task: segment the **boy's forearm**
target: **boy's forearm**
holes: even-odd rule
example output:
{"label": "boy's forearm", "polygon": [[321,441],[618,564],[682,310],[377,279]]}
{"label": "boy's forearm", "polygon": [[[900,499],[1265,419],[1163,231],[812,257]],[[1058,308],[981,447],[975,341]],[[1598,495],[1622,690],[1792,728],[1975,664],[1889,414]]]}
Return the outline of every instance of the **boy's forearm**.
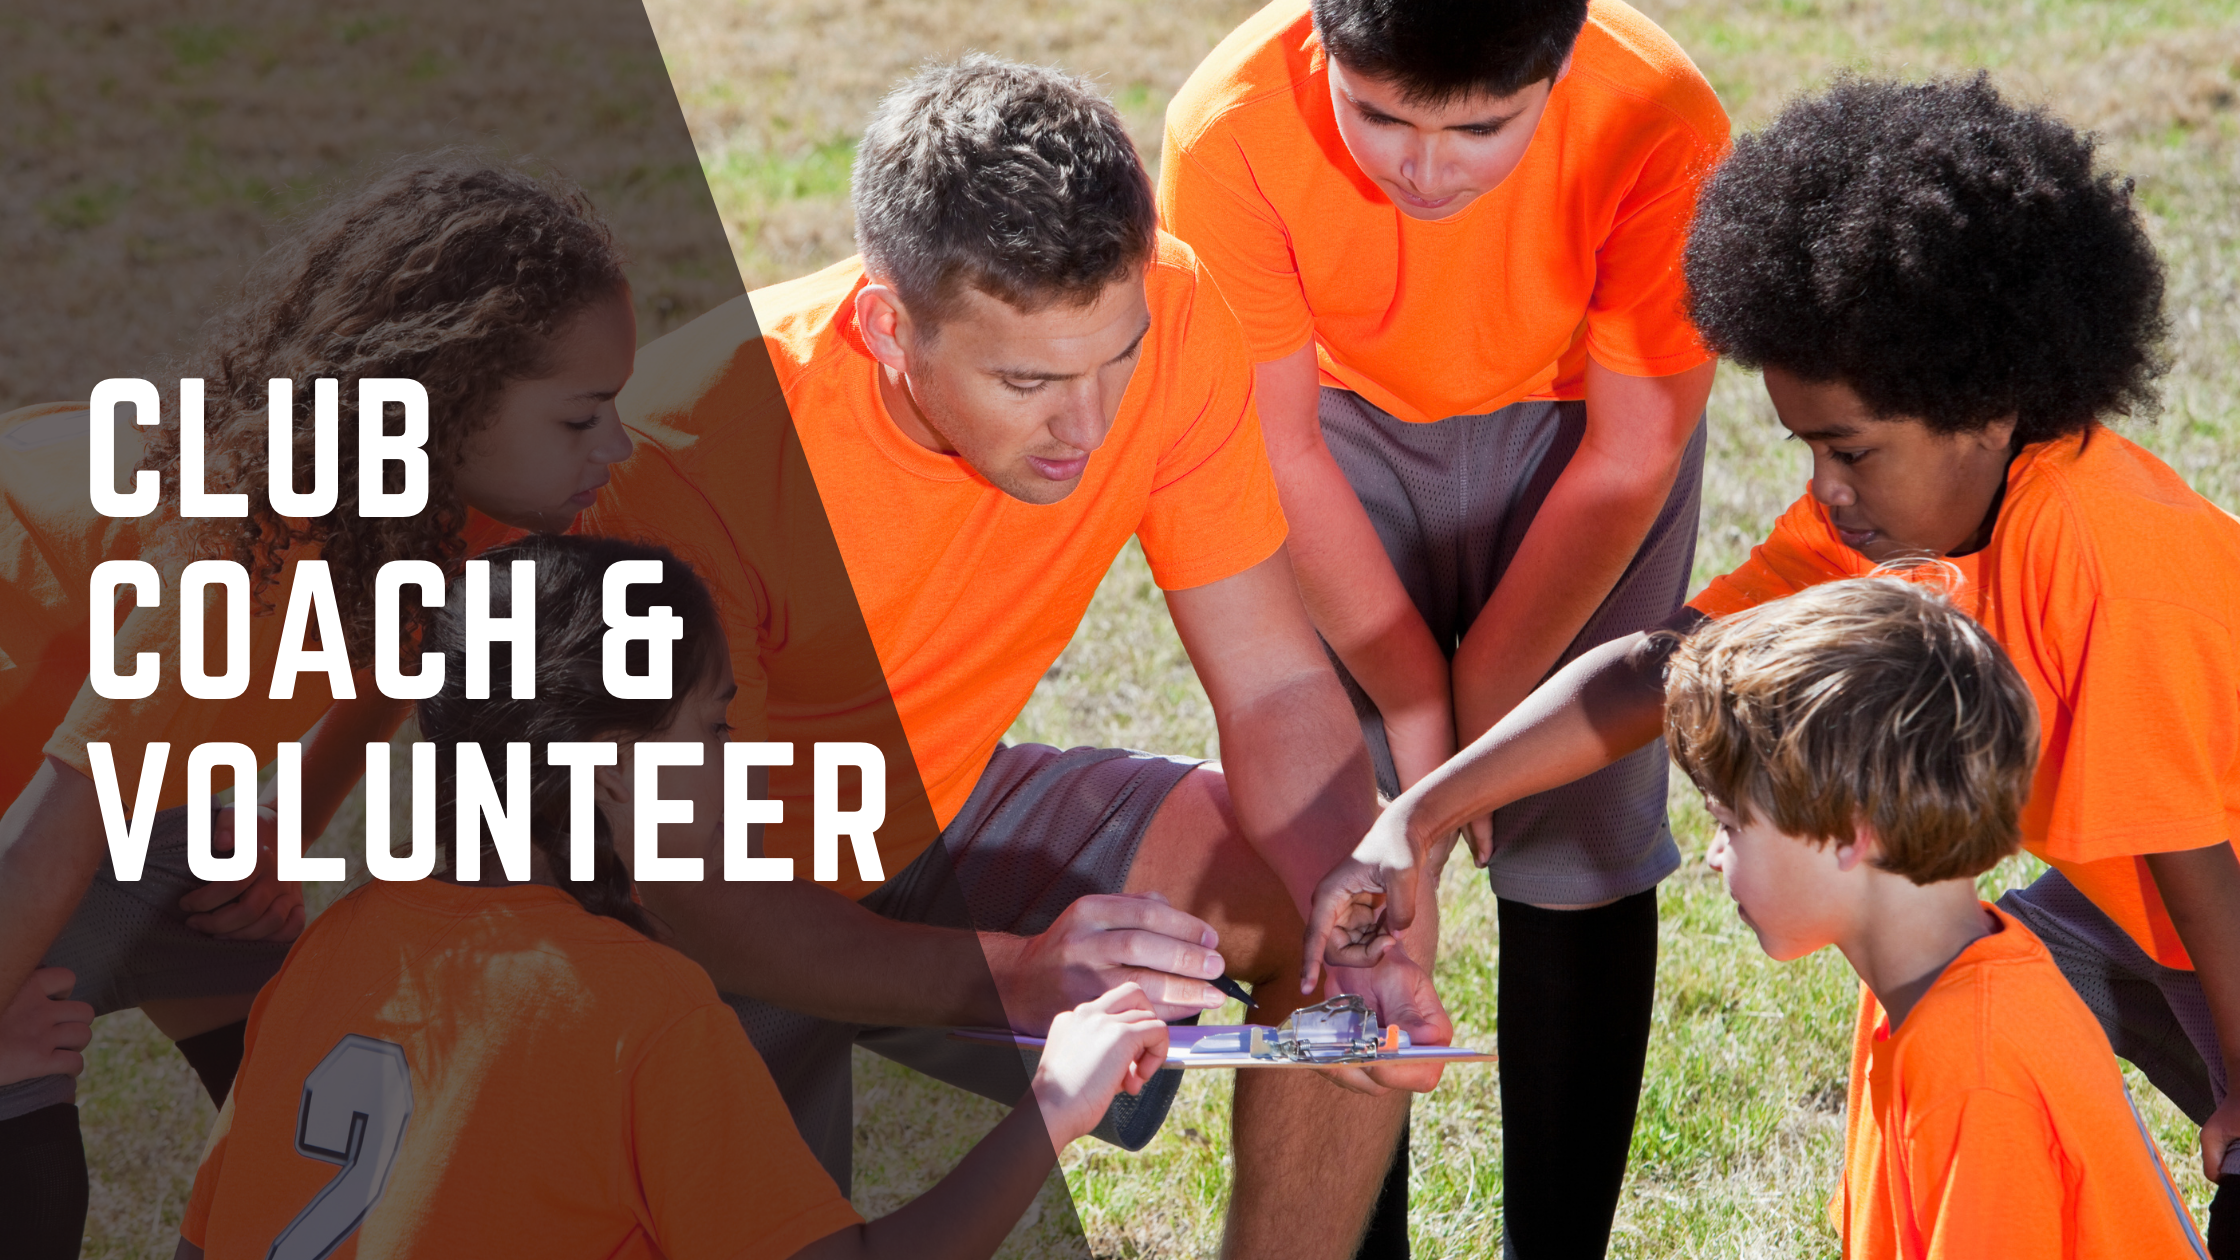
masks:
{"label": "boy's forearm", "polygon": [[797,1260],[980,1260],[994,1253],[1040,1191],[1054,1165],[1056,1153],[1032,1098],[1023,1101],[935,1186],[893,1213],[829,1236],[795,1253]]}
{"label": "boy's forearm", "polygon": [[1289,542],[1303,600],[1317,629],[1381,711],[1397,713],[1426,706],[1446,707],[1448,672],[1446,658],[1401,583],[1358,498],[1326,449],[1296,453],[1275,471],[1290,530]]}
{"label": "boy's forearm", "polygon": [[94,783],[77,771],[49,755],[24,790],[0,817],[0,993],[15,994],[41,962],[99,870],[107,845]]}
{"label": "boy's forearm", "polygon": [[1640,547],[1669,493],[1672,479],[1627,482],[1574,463],[1557,482],[1526,533],[1518,552],[1457,652],[1453,668],[1458,740],[1469,743],[1532,693],[1611,592]]}
{"label": "boy's forearm", "polygon": [[[1581,655],[1514,707],[1499,722],[1394,804],[1405,813],[1410,843],[1419,854],[1469,820],[1527,796],[1567,784],[1604,767],[1661,736],[1663,719],[1662,672],[1671,642],[1639,633],[1598,646]],[[1684,612],[1668,624],[1685,629],[1701,619]]]}
{"label": "boy's forearm", "polygon": [[901,1026],[1002,1025],[1006,1017],[978,937],[968,930],[904,923],[883,917],[826,888],[805,882],[735,883],[711,881],[639,884],[640,896],[671,934],[669,942],[702,965],[722,991],[763,1000],[823,1019]]}
{"label": "boy's forearm", "polygon": [[1446,657],[1401,583],[1360,501],[1322,439],[1318,412],[1320,387],[1311,344],[1292,356],[1256,368],[1256,395],[1271,462],[1290,532],[1287,544],[1302,599],[1318,632],[1389,721],[1451,722]]}
{"label": "boy's forearm", "polygon": [[1711,376],[1710,365],[1669,378],[1631,378],[1589,363],[1587,432],[1532,520],[1514,557],[1457,651],[1453,667],[1457,738],[1464,745],[1480,736],[1538,685],[1610,593],[1638,552],[1670,494],[1688,442],[1698,424]]}

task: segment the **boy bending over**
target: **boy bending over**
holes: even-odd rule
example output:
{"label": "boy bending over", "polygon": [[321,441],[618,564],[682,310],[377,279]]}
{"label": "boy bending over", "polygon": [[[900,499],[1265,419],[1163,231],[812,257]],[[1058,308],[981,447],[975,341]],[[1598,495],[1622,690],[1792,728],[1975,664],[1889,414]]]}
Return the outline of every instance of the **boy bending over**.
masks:
{"label": "boy bending over", "polygon": [[2016,849],[2038,745],[2030,691],[1997,643],[1945,598],[1904,580],[1870,578],[1826,584],[1713,624],[1679,647],[1666,676],[1666,736],[1674,758],[1698,785],[1720,829],[1708,855],[1767,954],[1785,962],[1834,944],[1864,981],[1853,1053],[1842,1184],[1829,1209],[1848,1256],[2200,1256],[2200,1242],[2167,1173],[2130,1107],[2110,1046],[2040,940],[2015,918],[1977,898],[1973,879]]}

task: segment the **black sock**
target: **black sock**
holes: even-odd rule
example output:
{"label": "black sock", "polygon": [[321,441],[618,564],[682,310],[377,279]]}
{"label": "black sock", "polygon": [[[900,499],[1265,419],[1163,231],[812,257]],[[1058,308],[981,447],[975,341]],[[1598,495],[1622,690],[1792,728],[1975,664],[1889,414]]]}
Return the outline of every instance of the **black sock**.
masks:
{"label": "black sock", "polygon": [[1650,890],[1589,911],[1551,911],[1504,899],[1499,901],[1498,1044],[1503,1133],[1505,1254],[1528,1260],[1592,1260],[1604,1256],[1623,1180],[1643,1074],[1652,1011],[1657,947],[1656,895]]}
{"label": "black sock", "polygon": [[0,1222],[5,1234],[5,1253],[16,1260],[76,1260],[84,1233],[89,1194],[88,1172],[75,1104],[60,1103],[0,1122]]}
{"label": "black sock", "polygon": [[2212,1260],[2240,1260],[2240,1174],[2227,1173],[2220,1177],[2217,1192],[2210,1206],[2210,1218],[2206,1240]]}
{"label": "black sock", "polygon": [[246,1019],[174,1042],[177,1048],[197,1074],[214,1104],[223,1107],[244,1054]]}

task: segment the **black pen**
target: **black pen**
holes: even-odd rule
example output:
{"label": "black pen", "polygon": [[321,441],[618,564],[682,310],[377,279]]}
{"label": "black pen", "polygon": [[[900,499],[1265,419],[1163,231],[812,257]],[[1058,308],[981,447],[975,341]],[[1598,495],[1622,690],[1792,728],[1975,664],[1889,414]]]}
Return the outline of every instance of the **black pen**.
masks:
{"label": "black pen", "polygon": [[1215,978],[1209,982],[1222,993],[1243,1003],[1246,1008],[1251,1009],[1256,1008],[1256,1004],[1246,989],[1234,979],[1224,975]]}

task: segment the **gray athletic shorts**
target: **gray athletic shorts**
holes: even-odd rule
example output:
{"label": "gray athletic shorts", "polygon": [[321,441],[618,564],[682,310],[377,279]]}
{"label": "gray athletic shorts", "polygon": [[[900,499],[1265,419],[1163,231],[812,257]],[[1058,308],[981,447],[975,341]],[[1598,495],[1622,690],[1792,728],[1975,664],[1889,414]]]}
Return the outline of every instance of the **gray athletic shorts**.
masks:
{"label": "gray athletic shorts", "polygon": [[[1324,440],[1368,513],[1404,587],[1449,658],[1500,580],[1554,482],[1578,447],[1586,425],[1584,403],[1522,402],[1489,413],[1418,424],[1397,419],[1351,391],[1323,388],[1318,409]],[[1584,779],[1509,805],[1493,814],[1494,854],[1488,870],[1492,890],[1502,898],[1542,905],[1599,903],[1645,891],[1676,869],[1680,858],[1666,821],[1667,754],[1661,740]],[[1662,624],[1683,602],[1690,579],[1698,522],[1706,428],[1699,421],[1667,501],[1630,565],[1557,663],[1557,668],[1596,645]],[[1396,796],[1398,783],[1381,718],[1366,694],[1339,663],[1372,754],[1381,791]]]}
{"label": "gray athletic shorts", "polygon": [[[71,998],[91,1004],[99,1016],[152,1000],[253,993],[277,972],[290,946],[285,942],[244,942],[220,940],[189,927],[178,900],[206,883],[188,869],[185,807],[161,811],[152,822],[149,847],[140,881],[121,882],[107,858],[72,916],[49,949],[42,965],[70,967],[77,977]],[[75,1079],[62,1074],[0,1085],[0,1119],[8,1119],[50,1105],[75,1101]]]}
{"label": "gray athletic shorts", "polygon": [[[1139,843],[1169,791],[1200,761],[1131,751],[1025,744],[998,747],[963,809],[942,833],[941,842],[861,901],[867,909],[899,921],[1025,935],[1042,932],[1079,897],[1123,892]],[[1014,1048],[977,1046],[953,1040],[946,1028],[874,1027],[816,1018],[758,1000],[726,994],[764,1060],[807,1143],[845,1194],[851,1187],[854,1110],[850,1047],[854,1044],[1007,1106],[1019,1102],[1029,1083],[1032,1061]],[[1095,1135],[1126,1149],[1140,1149],[1157,1132],[1181,1080],[1178,1068],[1160,1072],[1139,1096],[1119,1095]]]}
{"label": "gray athletic shorts", "polygon": [[[2048,871],[2026,888],[2008,892],[1997,903],[2042,939],[2070,984],[2101,1024],[2115,1053],[2135,1065],[2196,1124],[2202,1123],[2227,1095],[2227,1079],[2215,1024],[2196,972],[2162,966],[2058,871]],[[2227,1152],[2222,1172],[2240,1174],[2240,1145]]]}

